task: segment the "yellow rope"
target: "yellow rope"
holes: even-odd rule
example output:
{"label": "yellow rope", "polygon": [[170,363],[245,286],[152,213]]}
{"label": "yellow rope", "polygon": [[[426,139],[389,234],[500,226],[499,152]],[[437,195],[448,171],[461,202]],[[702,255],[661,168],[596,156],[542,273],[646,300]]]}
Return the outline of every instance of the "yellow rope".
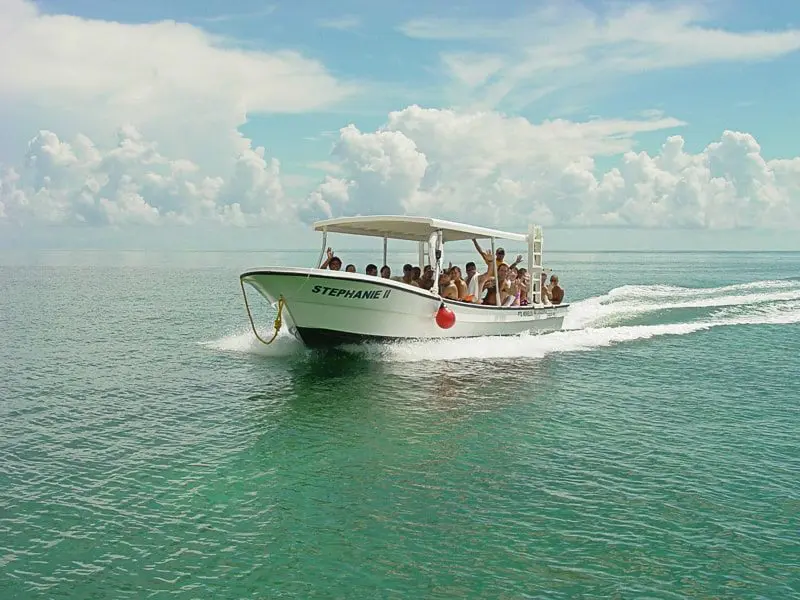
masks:
{"label": "yellow rope", "polygon": [[282,312],[285,302],[284,298],[281,296],[278,302],[278,310],[276,318],[274,322],[274,332],[272,337],[269,341],[265,341],[259,334],[256,328],[250,309],[245,290],[243,280],[240,278],[240,283],[243,295],[247,313],[252,329],[257,339],[263,344],[268,345],[272,343],[277,337],[282,325]]}

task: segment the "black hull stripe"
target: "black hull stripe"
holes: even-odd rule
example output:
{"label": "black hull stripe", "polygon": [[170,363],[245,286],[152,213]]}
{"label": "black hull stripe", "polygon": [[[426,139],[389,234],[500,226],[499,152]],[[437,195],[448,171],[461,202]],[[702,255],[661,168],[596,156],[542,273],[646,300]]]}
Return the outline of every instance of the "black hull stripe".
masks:
{"label": "black hull stripe", "polygon": [[[345,345],[355,345],[365,343],[382,343],[386,344],[393,343],[419,341],[430,341],[460,339],[486,337],[485,334],[481,335],[450,337],[421,338],[391,337],[352,333],[319,328],[306,328],[298,327],[296,330],[304,345],[313,349],[322,349]],[[549,333],[557,330],[542,330],[538,335]],[[516,333],[498,334],[493,335],[514,336],[520,334]]]}
{"label": "black hull stripe", "polygon": [[[361,278],[349,277],[345,279],[334,275],[316,273],[310,274],[306,273],[274,272],[266,270],[247,271],[240,276],[240,280],[252,276],[259,275],[300,277],[305,278],[316,277],[341,281],[350,281],[366,283],[417,295],[437,303],[441,301],[440,297],[416,290],[405,285],[394,284],[366,275]],[[526,310],[547,311],[554,311],[559,308],[566,308],[570,304],[552,305],[537,307],[533,305],[508,307],[478,304],[444,298],[444,303],[489,310],[512,311]]]}

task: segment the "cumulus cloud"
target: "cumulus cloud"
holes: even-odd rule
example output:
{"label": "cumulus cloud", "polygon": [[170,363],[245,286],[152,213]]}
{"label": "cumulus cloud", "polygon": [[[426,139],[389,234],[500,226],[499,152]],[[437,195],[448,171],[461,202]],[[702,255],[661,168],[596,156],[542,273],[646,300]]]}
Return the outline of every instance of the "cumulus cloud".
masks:
{"label": "cumulus cloud", "polygon": [[70,138],[82,132],[99,143],[110,143],[119,123],[130,123],[169,154],[186,157],[206,168],[218,169],[225,161],[247,149],[248,143],[237,131],[249,114],[319,110],[341,101],[357,89],[339,81],[319,62],[292,51],[265,52],[237,47],[236,41],[215,36],[191,24],[168,21],[139,24],[131,24],[44,13],[31,0],[0,0],[0,117],[4,129],[0,145],[0,162],[9,162],[34,132],[44,127]]}
{"label": "cumulus cloud", "polygon": [[[522,228],[531,220],[548,225],[722,228],[752,227],[769,228],[800,227],[800,159],[766,161],[756,140],[747,133],[728,131],[698,154],[686,153],[681,136],[670,136],[657,155],[633,152],[634,134],[680,126],[678,120],[657,116],[639,121],[602,120],[579,123],[560,120],[535,125],[522,118],[510,118],[491,112],[465,114],[413,106],[391,114],[384,128],[365,134],[351,125],[342,129],[331,158],[340,166],[336,177],[330,176],[301,205],[305,219],[357,214],[394,213],[432,214],[444,218]],[[596,168],[595,157],[622,155],[619,166],[602,173]]]}
{"label": "cumulus cloud", "polygon": [[286,200],[281,182],[279,162],[273,158],[267,158],[263,147],[245,149],[234,158],[235,166],[229,178],[203,173],[194,162],[186,159],[171,159],[161,154],[156,144],[145,139],[136,128],[129,126],[118,130],[116,145],[106,148],[97,147],[87,136],[79,135],[71,142],[62,141],[54,132],[42,131],[29,144],[22,167],[7,169],[0,180],[0,204],[3,208],[2,218],[16,223],[39,222],[54,224],[119,225],[138,224],[191,224],[210,222],[244,225],[260,223],[278,224],[295,218]]}
{"label": "cumulus cloud", "polygon": [[[754,61],[771,59],[800,50],[800,28],[777,31],[730,31],[710,24],[711,13],[703,3],[647,3],[611,4],[606,12],[573,0],[559,0],[546,3],[536,10],[507,19],[429,18],[414,19],[403,24],[399,29],[410,38],[433,40],[448,44],[441,54],[442,67],[457,85],[459,97],[467,91],[473,92],[477,102],[483,106],[494,107],[500,102],[525,103],[566,86],[596,81],[609,82],[614,76],[650,71],[729,61]],[[475,44],[486,49],[484,53],[474,52]]]}
{"label": "cumulus cloud", "polygon": [[[341,129],[325,168],[325,178],[309,193],[293,190],[277,159],[267,156],[263,147],[248,147],[231,158],[235,166],[228,175],[206,171],[189,159],[171,156],[131,125],[118,130],[115,144],[101,145],[81,134],[66,142],[50,130],[41,132],[31,141],[24,159],[0,175],[0,220],[9,223],[39,222],[96,225],[220,224],[281,226],[321,218],[361,214],[417,214],[523,230],[530,221],[550,226],[738,229],[800,228],[800,158],[765,160],[753,135],[729,130],[696,154],[687,152],[682,137],[670,131],[683,123],[655,112],[639,120],[551,121],[537,124],[492,112],[465,113],[414,106],[390,114],[384,127],[364,133],[351,124]],[[657,153],[635,152],[635,137],[639,132],[665,131],[666,141]],[[602,171],[595,161],[601,157],[618,164]]]}

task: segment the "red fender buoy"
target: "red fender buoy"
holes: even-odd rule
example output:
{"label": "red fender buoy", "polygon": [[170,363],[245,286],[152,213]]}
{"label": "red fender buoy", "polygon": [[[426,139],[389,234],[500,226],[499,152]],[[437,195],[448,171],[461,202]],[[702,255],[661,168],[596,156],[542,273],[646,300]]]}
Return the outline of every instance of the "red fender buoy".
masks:
{"label": "red fender buoy", "polygon": [[449,329],[455,324],[456,316],[452,310],[446,307],[444,303],[442,303],[439,308],[436,314],[436,322],[439,327],[443,329]]}

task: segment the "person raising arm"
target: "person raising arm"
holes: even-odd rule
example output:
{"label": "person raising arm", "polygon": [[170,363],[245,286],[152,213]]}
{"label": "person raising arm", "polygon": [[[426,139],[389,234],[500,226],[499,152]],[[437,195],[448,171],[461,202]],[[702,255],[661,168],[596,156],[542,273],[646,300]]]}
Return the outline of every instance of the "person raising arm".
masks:
{"label": "person raising arm", "polygon": [[[491,252],[490,250],[483,250],[476,239],[474,237],[472,240],[476,249],[482,257],[485,263],[490,266],[492,265]],[[500,247],[495,250],[495,260],[498,266],[505,261],[505,252],[504,248]],[[509,268],[513,268],[522,262],[523,258],[522,254],[519,254]]]}
{"label": "person raising arm", "polygon": [[342,261],[337,257],[334,254],[331,247],[327,247],[327,256],[323,263],[320,265],[320,269],[341,270]]}

